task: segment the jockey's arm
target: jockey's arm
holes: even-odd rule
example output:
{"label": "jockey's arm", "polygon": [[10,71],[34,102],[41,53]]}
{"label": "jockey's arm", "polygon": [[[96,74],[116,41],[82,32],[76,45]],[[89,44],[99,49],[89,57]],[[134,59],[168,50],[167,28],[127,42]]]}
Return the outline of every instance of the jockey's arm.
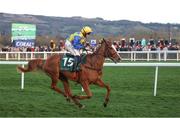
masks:
{"label": "jockey's arm", "polygon": [[75,36],[73,42],[72,43],[74,48],[76,49],[80,49],[84,48],[84,46],[81,42],[81,37],[77,36]]}

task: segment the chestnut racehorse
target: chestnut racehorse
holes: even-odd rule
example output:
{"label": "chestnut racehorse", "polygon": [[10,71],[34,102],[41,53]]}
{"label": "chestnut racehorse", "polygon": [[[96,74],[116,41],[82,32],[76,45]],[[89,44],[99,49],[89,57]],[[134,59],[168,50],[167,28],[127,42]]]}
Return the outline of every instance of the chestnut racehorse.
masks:
{"label": "chestnut racehorse", "polygon": [[[111,90],[109,85],[105,84],[101,78],[102,78],[102,74],[103,64],[105,60],[105,58],[110,58],[113,62],[117,63],[116,62],[120,61],[121,57],[120,56],[113,46],[111,41],[103,39],[100,45],[94,53],[86,55],[86,63],[79,65],[81,66],[81,70],[76,72],[65,71],[60,69],[60,63],[63,57],[63,54],[55,54],[47,58],[47,60],[38,59],[30,60],[26,69],[19,66],[16,68],[22,72],[30,72],[34,70],[36,68],[43,70],[51,79],[52,80],[51,87],[54,90],[66,97],[68,101],[72,101],[81,108],[85,107],[83,106],[85,105],[80,104],[79,100],[88,99],[92,97],[92,93],[90,90],[89,86],[90,84],[94,84],[107,89],[107,92],[105,96],[104,107],[106,107],[109,100],[110,92]],[[72,95],[68,80],[71,80],[81,84],[86,94],[87,95]],[[59,88],[56,86],[59,79],[60,80],[62,81],[64,87],[64,91],[63,91]]]}

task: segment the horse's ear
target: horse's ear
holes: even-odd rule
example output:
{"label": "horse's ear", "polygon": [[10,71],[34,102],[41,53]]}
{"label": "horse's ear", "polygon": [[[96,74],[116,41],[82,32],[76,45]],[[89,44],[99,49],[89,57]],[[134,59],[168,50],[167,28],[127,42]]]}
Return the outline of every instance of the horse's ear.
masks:
{"label": "horse's ear", "polygon": [[105,38],[103,38],[103,41],[106,43],[107,42]]}
{"label": "horse's ear", "polygon": [[105,41],[104,37],[103,40],[104,41]]}
{"label": "horse's ear", "polygon": [[107,44],[107,40],[104,38],[103,37],[103,41]]}
{"label": "horse's ear", "polygon": [[101,44],[106,41],[105,40],[103,37],[102,39],[100,39],[99,43],[100,41],[100,45]]}

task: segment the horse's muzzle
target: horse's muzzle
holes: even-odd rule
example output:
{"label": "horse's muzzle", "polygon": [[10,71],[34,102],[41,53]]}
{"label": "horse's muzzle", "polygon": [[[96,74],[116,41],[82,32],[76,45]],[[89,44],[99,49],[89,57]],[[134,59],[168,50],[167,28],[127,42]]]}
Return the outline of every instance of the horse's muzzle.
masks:
{"label": "horse's muzzle", "polygon": [[119,62],[122,60],[121,56],[119,55],[116,61]]}
{"label": "horse's muzzle", "polygon": [[117,58],[111,58],[111,60],[115,63],[117,63],[121,61],[121,57]]}

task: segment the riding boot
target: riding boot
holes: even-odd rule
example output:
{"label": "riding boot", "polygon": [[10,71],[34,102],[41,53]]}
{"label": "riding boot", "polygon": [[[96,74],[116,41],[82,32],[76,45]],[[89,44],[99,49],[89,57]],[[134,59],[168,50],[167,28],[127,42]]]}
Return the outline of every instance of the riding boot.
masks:
{"label": "riding boot", "polygon": [[75,56],[75,59],[74,68],[75,66],[74,70],[79,71],[80,70],[80,66],[81,58],[80,56]]}
{"label": "riding boot", "polygon": [[74,62],[73,67],[73,71],[76,71],[77,67],[78,58],[77,60],[76,56],[74,56]]}

